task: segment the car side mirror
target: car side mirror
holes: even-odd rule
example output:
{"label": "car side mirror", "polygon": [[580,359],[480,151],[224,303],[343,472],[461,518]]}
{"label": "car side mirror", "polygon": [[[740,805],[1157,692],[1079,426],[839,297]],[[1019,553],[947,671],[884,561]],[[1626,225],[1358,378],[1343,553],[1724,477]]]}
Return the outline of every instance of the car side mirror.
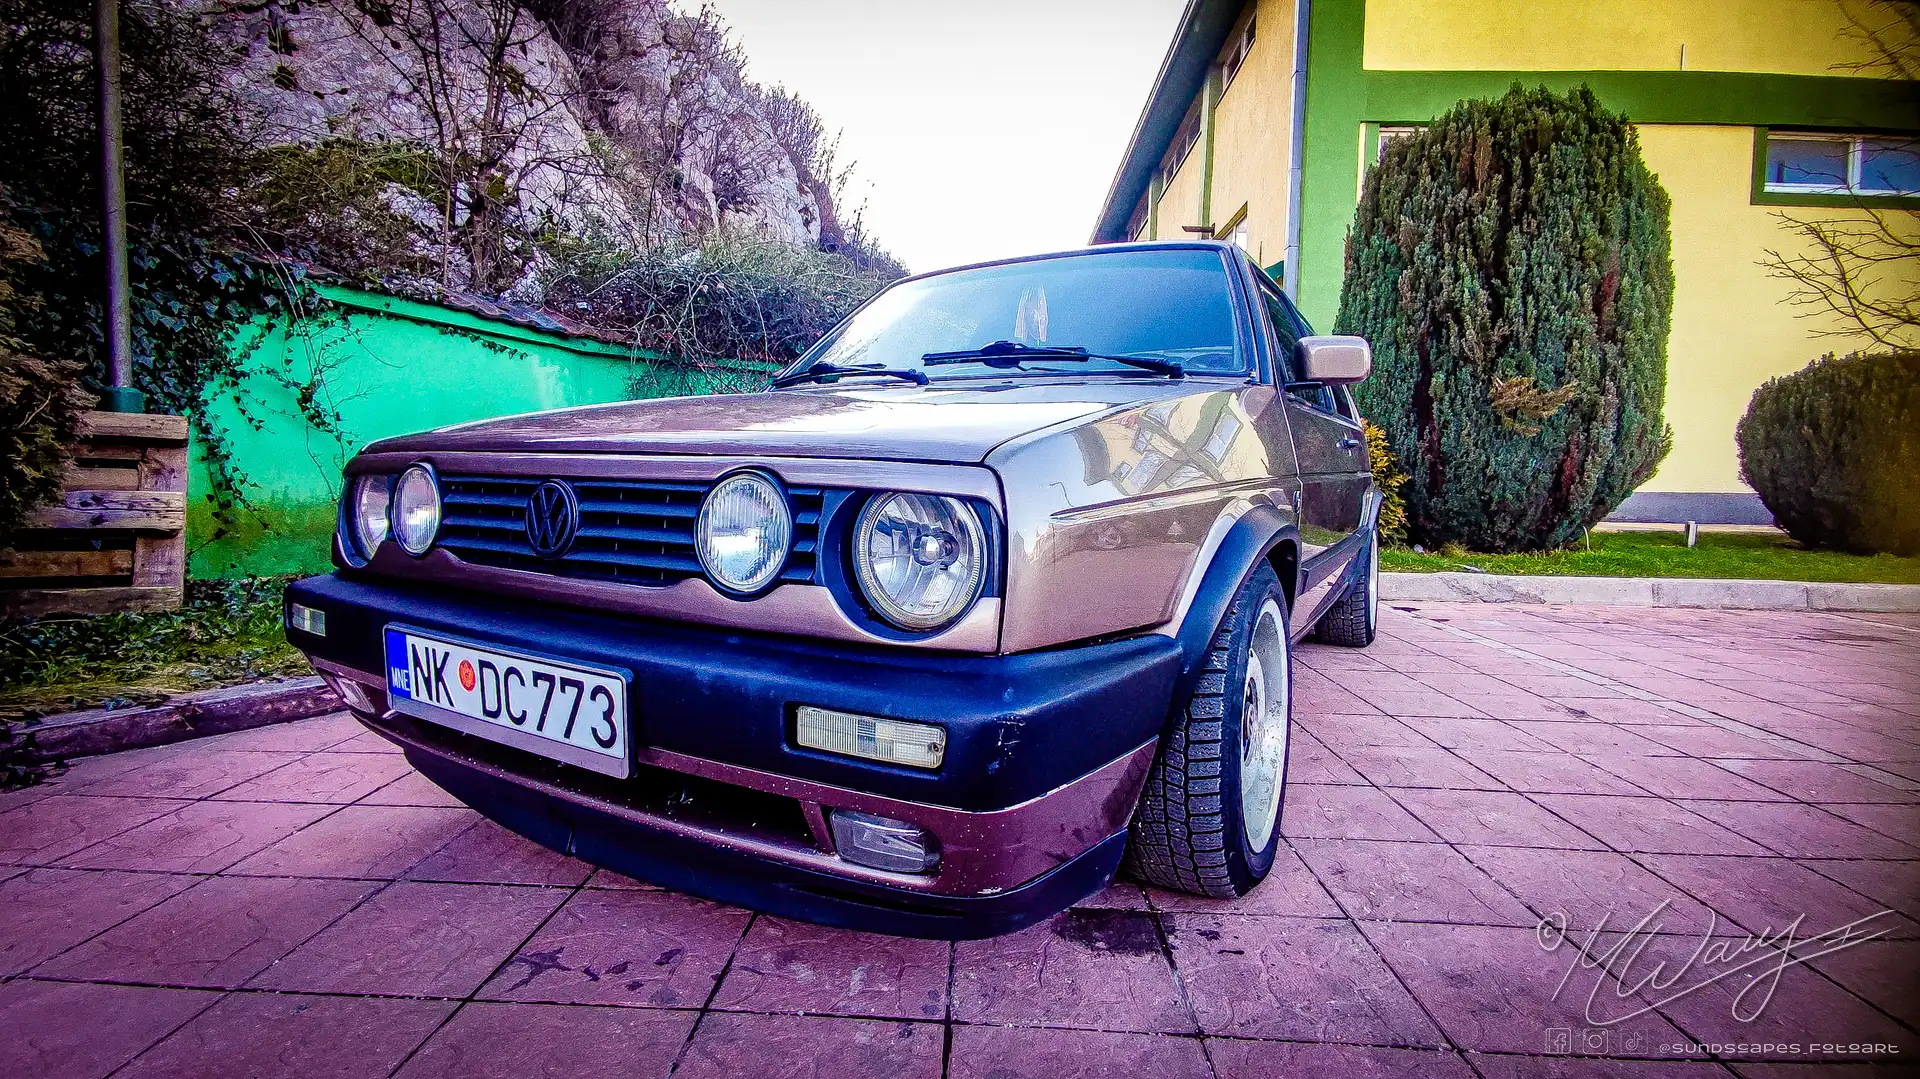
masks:
{"label": "car side mirror", "polygon": [[1302,380],[1330,385],[1341,385],[1361,382],[1370,375],[1372,364],[1371,349],[1367,341],[1359,336],[1321,335],[1302,337],[1296,345],[1296,355]]}

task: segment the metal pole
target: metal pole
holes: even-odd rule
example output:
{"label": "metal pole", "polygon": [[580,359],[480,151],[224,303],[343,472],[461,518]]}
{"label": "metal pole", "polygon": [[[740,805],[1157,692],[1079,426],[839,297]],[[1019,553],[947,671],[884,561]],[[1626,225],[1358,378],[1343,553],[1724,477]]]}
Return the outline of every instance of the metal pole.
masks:
{"label": "metal pole", "polygon": [[102,154],[103,245],[107,270],[106,337],[109,385],[102,394],[101,408],[107,411],[136,413],[145,411],[144,395],[133,387],[133,363],[124,186],[118,0],[95,0],[96,49],[100,89],[100,130]]}

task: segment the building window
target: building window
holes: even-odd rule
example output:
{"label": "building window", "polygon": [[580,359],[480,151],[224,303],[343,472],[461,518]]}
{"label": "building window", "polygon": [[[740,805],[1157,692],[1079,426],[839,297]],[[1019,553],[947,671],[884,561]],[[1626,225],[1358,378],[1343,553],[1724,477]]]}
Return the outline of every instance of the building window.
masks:
{"label": "building window", "polygon": [[1416,134],[1424,130],[1424,125],[1399,125],[1395,126],[1383,126],[1378,129],[1375,162],[1381,161],[1389,144],[1394,140]]}
{"label": "building window", "polygon": [[1771,193],[1883,196],[1920,196],[1920,144],[1910,138],[1768,133],[1763,188]]}
{"label": "building window", "polygon": [[1249,247],[1248,206],[1244,204],[1223,223],[1214,230],[1213,235],[1215,239],[1228,240],[1250,254],[1253,253]]}
{"label": "building window", "polygon": [[1255,39],[1256,19],[1250,15],[1244,28],[1230,43],[1222,60],[1223,76],[1222,88],[1229,86],[1249,55]]}
{"label": "building window", "polygon": [[1176,132],[1162,166],[1161,174],[1163,191],[1170,183],[1189,153],[1199,140],[1201,124],[1201,99],[1197,97]]}

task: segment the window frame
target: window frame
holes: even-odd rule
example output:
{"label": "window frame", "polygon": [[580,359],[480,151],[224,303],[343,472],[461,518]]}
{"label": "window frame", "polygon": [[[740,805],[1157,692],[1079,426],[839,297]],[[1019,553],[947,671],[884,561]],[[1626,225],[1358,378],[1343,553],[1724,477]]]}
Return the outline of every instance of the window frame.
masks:
{"label": "window frame", "polygon": [[1236,29],[1222,55],[1221,61],[1222,75],[1222,94],[1230,86],[1250,55],[1256,39],[1257,11],[1249,13],[1244,24]]}
{"label": "window frame", "polygon": [[[1253,284],[1254,294],[1259,301],[1259,315],[1266,338],[1266,349],[1271,362],[1272,384],[1288,402],[1360,430],[1357,408],[1345,394],[1345,387],[1315,381],[1292,379],[1294,358],[1283,352],[1269,302],[1277,303],[1291,318],[1294,340],[1314,334],[1313,329],[1282,289],[1263,275]],[[1294,387],[1319,387],[1319,401],[1294,391]]]}
{"label": "window frame", "polygon": [[[1920,209],[1920,190],[1909,192],[1868,192],[1857,189],[1867,141],[1886,139],[1906,139],[1920,145],[1920,134],[1895,132],[1784,130],[1756,127],[1750,202],[1756,205]],[[1768,181],[1768,146],[1774,141],[1816,141],[1846,143],[1848,176],[1845,185],[1775,184]]]}

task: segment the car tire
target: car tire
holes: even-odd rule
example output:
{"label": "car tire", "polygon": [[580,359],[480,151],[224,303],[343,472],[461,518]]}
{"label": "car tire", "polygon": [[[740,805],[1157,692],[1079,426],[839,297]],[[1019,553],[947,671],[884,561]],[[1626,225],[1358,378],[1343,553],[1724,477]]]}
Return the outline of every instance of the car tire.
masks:
{"label": "car tire", "polygon": [[1209,897],[1230,898],[1246,894],[1270,872],[1277,849],[1291,719],[1291,651],[1287,622],[1288,599],[1273,569],[1263,562],[1243,583],[1217,629],[1188,697],[1176,703],[1134,816],[1125,866],[1133,877],[1158,886]]}
{"label": "car tire", "polygon": [[1376,634],[1378,610],[1379,558],[1378,530],[1367,532],[1364,552],[1355,560],[1360,572],[1345,585],[1341,595],[1316,626],[1315,637],[1319,642],[1346,647],[1362,648],[1372,644]]}

